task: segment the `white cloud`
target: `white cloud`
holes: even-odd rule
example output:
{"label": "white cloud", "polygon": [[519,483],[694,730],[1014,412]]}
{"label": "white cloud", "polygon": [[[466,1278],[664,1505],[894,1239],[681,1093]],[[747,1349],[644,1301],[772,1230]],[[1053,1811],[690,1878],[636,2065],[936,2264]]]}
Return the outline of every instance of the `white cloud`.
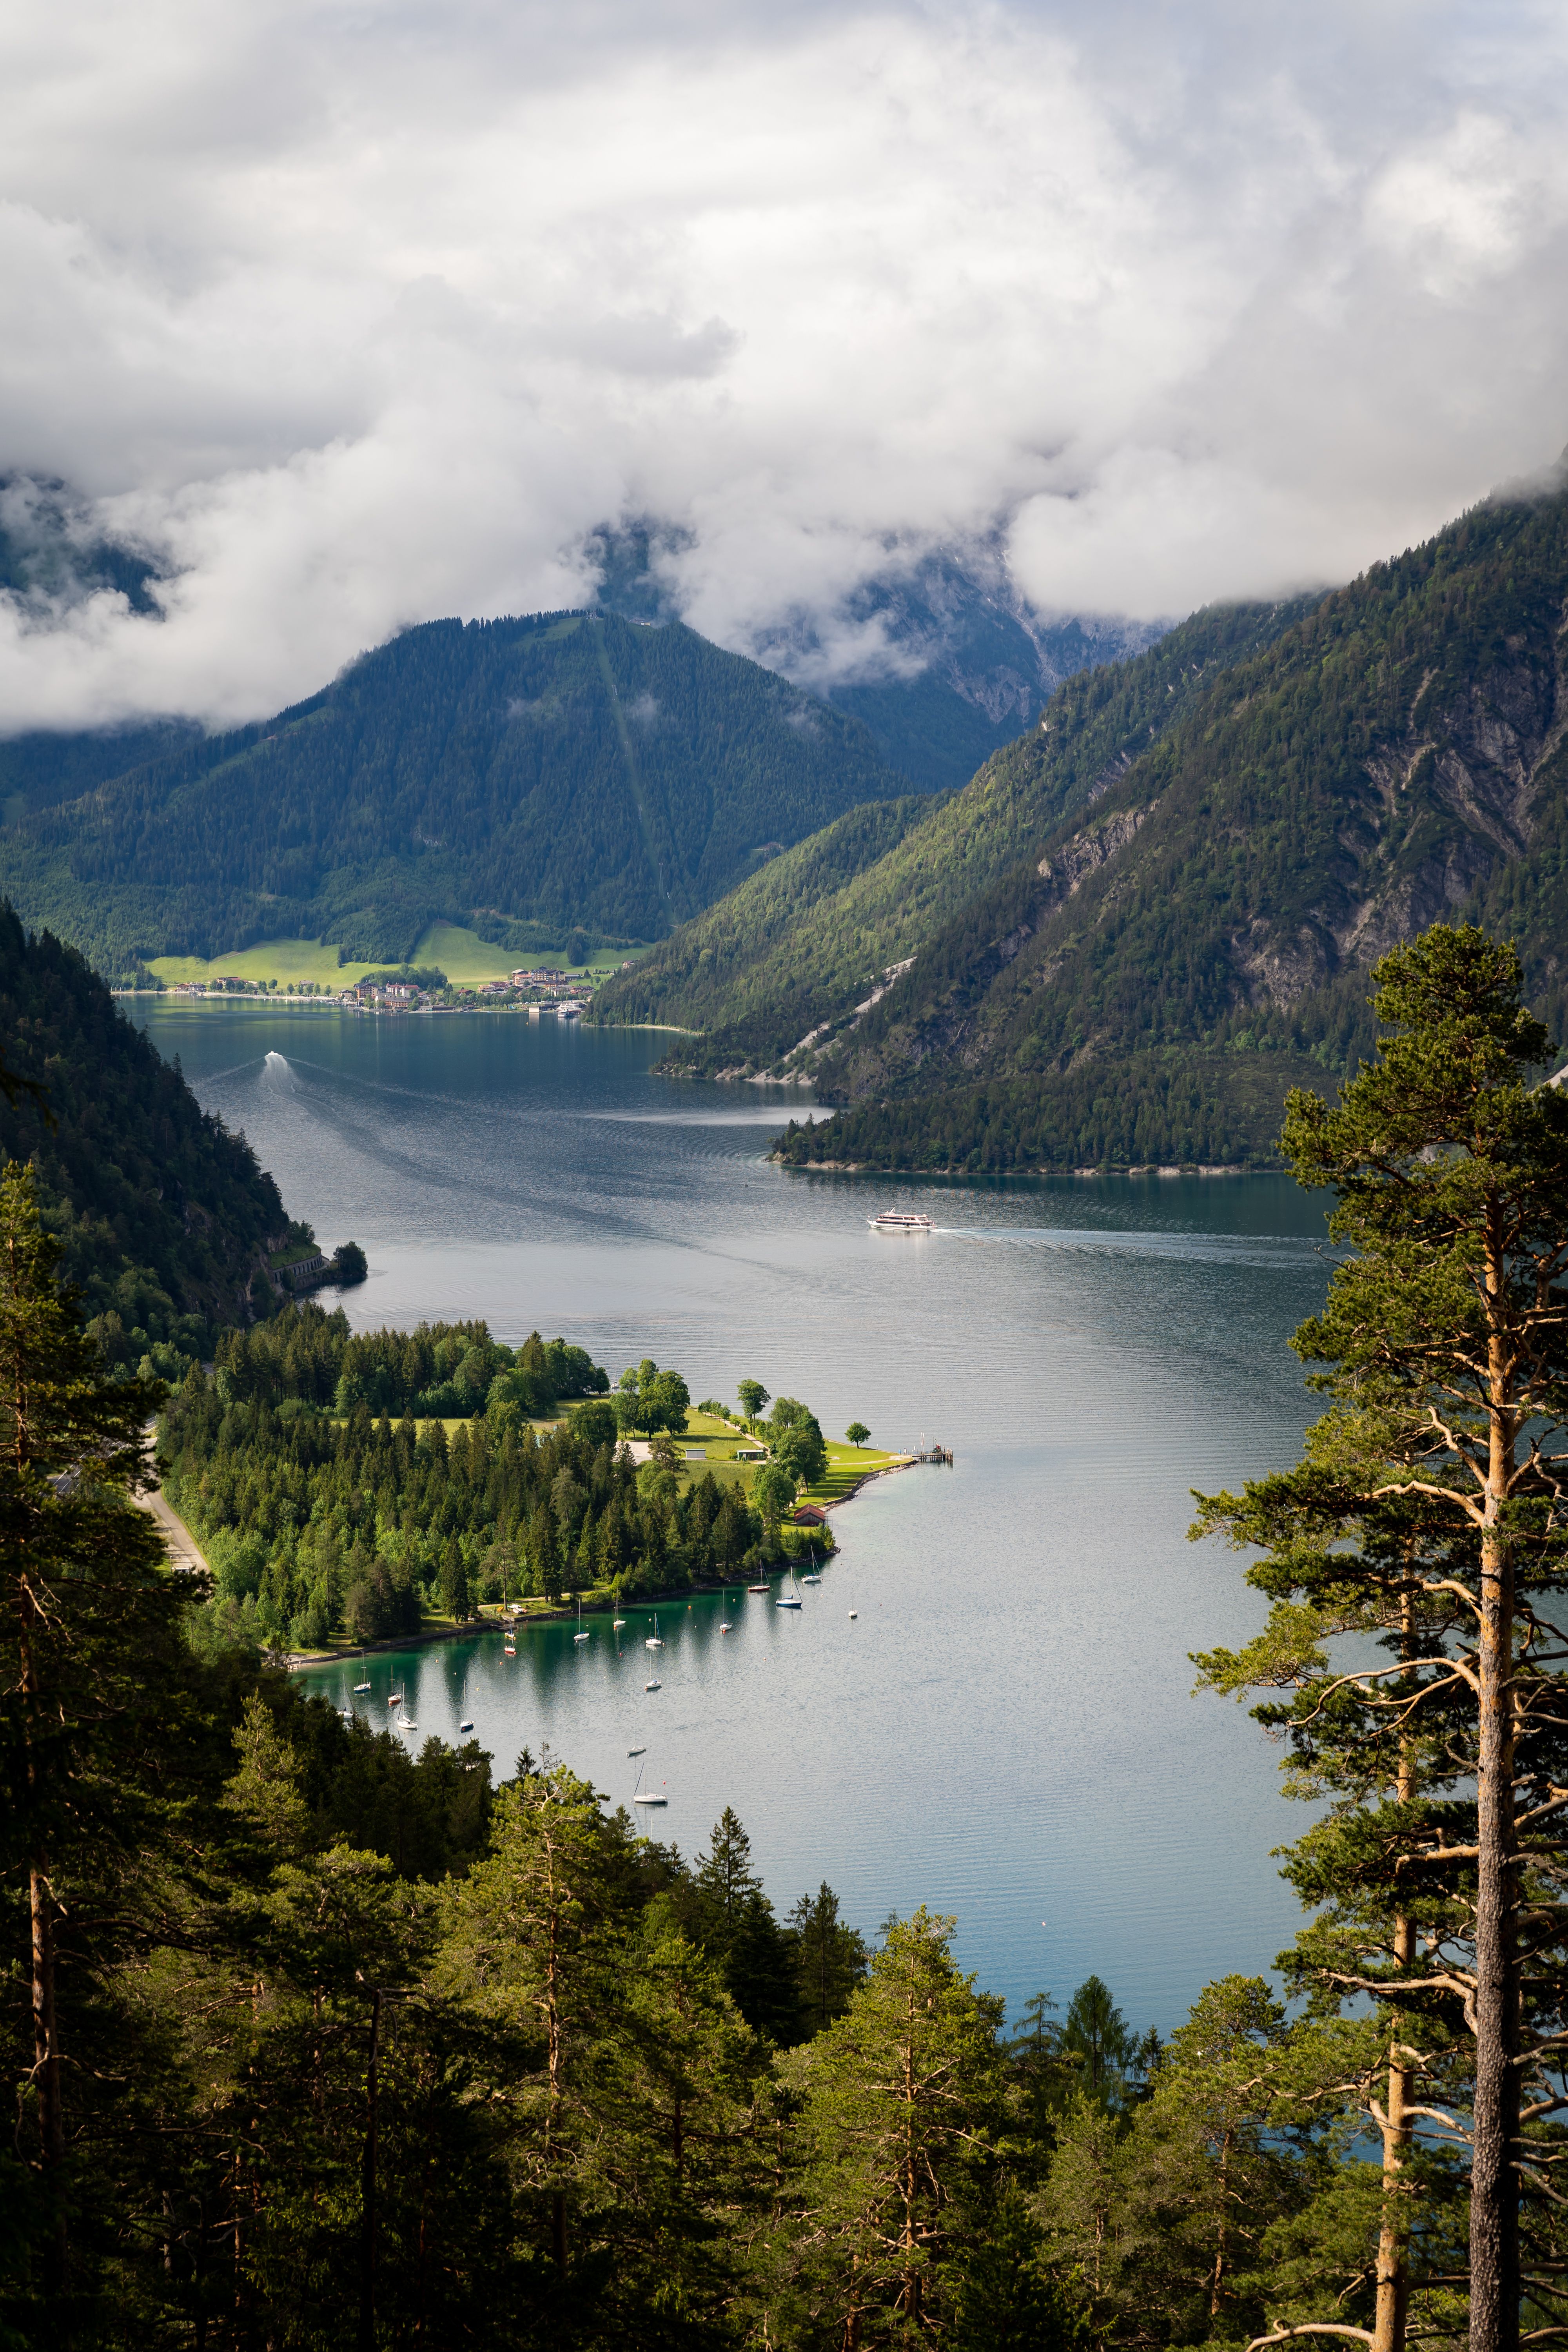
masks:
{"label": "white cloud", "polygon": [[811,614],[832,663],[881,660],[878,624],[843,618],[845,596],[899,554],[1002,536],[1018,586],[1042,607],[1152,614],[1346,574],[1555,453],[1568,435],[1568,232],[1563,21],[1550,10],[1326,0],[1308,22],[1219,0],[1113,5],[771,6],[737,0],[586,0],[579,5],[154,0],[142,9],[16,0],[0,34],[6,135],[0,144],[0,467],[65,477],[169,570],[161,619],[104,594],[70,607],[0,610],[0,712],[12,729],[185,709],[215,721],[258,715],[315,688],[357,651],[410,620],[557,605],[586,593],[583,534],[622,514],[662,515],[690,537],[661,560],[694,625],[744,648]]}

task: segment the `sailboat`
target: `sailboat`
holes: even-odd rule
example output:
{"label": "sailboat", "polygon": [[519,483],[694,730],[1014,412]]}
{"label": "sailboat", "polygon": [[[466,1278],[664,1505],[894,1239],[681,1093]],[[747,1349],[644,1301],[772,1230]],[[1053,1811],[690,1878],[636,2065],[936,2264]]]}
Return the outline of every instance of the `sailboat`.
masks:
{"label": "sailboat", "polygon": [[653,1618],[655,1632],[654,1636],[645,1639],[645,1647],[650,1650],[657,1650],[666,1646],[658,1631],[658,1622],[657,1612]]}
{"label": "sailboat", "polygon": [[645,1683],[645,1692],[656,1692],[661,1689],[661,1683],[657,1677]]}
{"label": "sailboat", "polygon": [[[459,1722],[458,1729],[460,1736],[469,1734],[473,1731],[474,1727],[471,1719],[466,1718]],[[467,1700],[467,1674],[465,1677],[461,1704],[466,1709]]]}
{"label": "sailboat", "polygon": [[[782,1610],[799,1611],[803,1606],[798,1589],[791,1589],[791,1592],[779,1594],[775,1601],[775,1606]],[[795,1578],[795,1571],[792,1563],[790,1570],[793,1588]]]}
{"label": "sailboat", "polygon": [[814,1548],[807,1548],[811,1564],[810,1570],[800,1580],[802,1584],[814,1586],[820,1585],[822,1580],[819,1572],[816,1569]]}
{"label": "sailboat", "polygon": [[[721,1635],[729,1633],[732,1629],[727,1616],[721,1621],[718,1630]],[[726,1589],[724,1599],[726,1612],[728,1607],[728,1592]]]}
{"label": "sailboat", "polygon": [[579,1623],[574,1637],[574,1643],[583,1643],[590,1639],[590,1632],[582,1626],[582,1601],[579,1593],[578,1601]]}
{"label": "sailboat", "polygon": [[515,1657],[516,1654],[515,1625],[510,1619],[506,1624],[503,1654],[507,1658]]}
{"label": "sailboat", "polygon": [[618,1580],[615,1590],[614,1608],[615,1612],[612,1620],[612,1630],[618,1631],[625,1627],[626,1621],[618,1614],[619,1601]]}
{"label": "sailboat", "polygon": [[353,1696],[368,1695],[372,1686],[370,1681],[365,1681],[353,1685]]}
{"label": "sailboat", "polygon": [[392,1691],[388,1696],[387,1704],[389,1707],[398,1706],[402,1704],[404,1694],[402,1689]]}

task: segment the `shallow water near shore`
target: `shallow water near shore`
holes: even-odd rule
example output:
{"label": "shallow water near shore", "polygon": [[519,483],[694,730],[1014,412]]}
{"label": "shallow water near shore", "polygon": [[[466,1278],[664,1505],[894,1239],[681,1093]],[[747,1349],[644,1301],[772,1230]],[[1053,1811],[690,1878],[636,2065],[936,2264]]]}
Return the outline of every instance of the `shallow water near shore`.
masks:
{"label": "shallow water near shore", "polygon": [[[1301,1832],[1309,1816],[1277,1793],[1279,1753],[1233,1703],[1193,1698],[1189,1652],[1246,1638],[1264,1614],[1236,1555],[1184,1541],[1191,1496],[1293,1461],[1314,1406],[1285,1340],[1324,1294],[1323,1204],[1282,1177],[1061,1179],[971,1184],[780,1171],[763,1155],[800,1093],[655,1079],[662,1039],[502,1014],[374,1020],[338,1012],[139,1002],[134,1013],[209,1106],[241,1129],[328,1248],[351,1235],[367,1249],[372,1278],[342,1300],[356,1326],[479,1314],[512,1343],[536,1327],[586,1345],[613,1375],[647,1354],[683,1370],[694,1397],[731,1397],[742,1376],[807,1400],[831,1433],[859,1418],[884,1446],[941,1440],[957,1463],[879,1479],[834,1516],[842,1551],[795,1613],[752,1595],[710,1596],[659,1610],[659,1652],[641,1603],[617,1637],[607,1615],[521,1631],[514,1661],[494,1633],[310,1673],[309,1685],[386,1723],[389,1689],[405,1685],[416,1742],[471,1718],[500,1774],[545,1743],[620,1802],[651,1788],[668,1801],[647,1826],[690,1853],[732,1803],[781,1909],[826,1877],[863,1929],[921,1902],[958,1916],[960,1958],[1011,2005],[1100,1972],[1134,2023],[1170,2029],[1208,1978],[1267,1967],[1300,1921],[1268,1851]],[[890,1202],[928,1211],[938,1230],[919,1240],[871,1233],[866,1219]]]}

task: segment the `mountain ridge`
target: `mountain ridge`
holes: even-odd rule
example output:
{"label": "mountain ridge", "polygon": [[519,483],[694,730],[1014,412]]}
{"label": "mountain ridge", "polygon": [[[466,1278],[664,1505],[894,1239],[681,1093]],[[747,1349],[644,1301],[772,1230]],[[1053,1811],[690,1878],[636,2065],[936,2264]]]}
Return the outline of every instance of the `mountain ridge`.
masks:
{"label": "mountain ridge", "polygon": [[819,851],[808,839],[765,874],[748,880],[602,992],[593,1010],[595,1020],[659,1022],[708,1033],[673,1055],[668,1066],[702,1074],[814,1076],[826,1049],[822,1039],[805,1052],[794,1050],[811,1030],[840,1030],[888,971],[917,951],[1013,868],[1027,845],[1043,838],[1067,811],[1093,804],[1203,689],[1210,672],[1286,627],[1311,599],[1287,604],[1206,608],[1131,660],[1075,674],[1056,690],[1042,723],[990,757],[963,792],[931,803],[925,815],[900,823],[898,838],[873,857],[869,828],[853,836],[866,858],[858,872],[846,863],[850,835],[839,833]]}
{"label": "mountain ridge", "polygon": [[1286,1087],[1347,1076],[1373,1038],[1365,974],[1379,953],[1438,917],[1477,920],[1519,945],[1533,997],[1559,1035],[1568,1021],[1568,964],[1559,947],[1568,919],[1568,496],[1561,485],[1489,499],[1426,542],[1321,598],[1274,642],[1224,670],[1194,708],[1105,785],[1089,826],[1070,818],[963,908],[851,1033],[820,1055],[814,1075],[834,1118],[785,1134],[780,1149],[792,1162],[995,1168],[1268,1159]]}
{"label": "mountain ridge", "polygon": [[431,921],[486,919],[584,929],[604,941],[657,939],[784,847],[861,803],[907,794],[907,781],[882,763],[868,730],[769,671],[714,646],[678,623],[658,629],[579,611],[493,622],[425,624],[363,656],[328,687],[268,721],[174,747],[74,800],[36,809],[0,834],[0,884],[24,916],[79,940],[105,969],[123,970],[164,953],[214,955],[272,936],[320,937],[369,961],[402,961]]}

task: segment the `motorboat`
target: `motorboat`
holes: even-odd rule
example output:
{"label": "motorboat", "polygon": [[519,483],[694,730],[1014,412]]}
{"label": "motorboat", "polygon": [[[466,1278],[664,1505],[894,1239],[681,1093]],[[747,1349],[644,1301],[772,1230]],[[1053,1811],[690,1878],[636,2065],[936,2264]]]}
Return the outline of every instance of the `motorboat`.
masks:
{"label": "motorboat", "polygon": [[931,1218],[923,1213],[913,1213],[889,1209],[867,1221],[873,1230],[906,1234],[929,1234],[934,1230]]}
{"label": "motorboat", "polygon": [[661,1689],[661,1682],[656,1678],[645,1683],[645,1692],[656,1692]]}

